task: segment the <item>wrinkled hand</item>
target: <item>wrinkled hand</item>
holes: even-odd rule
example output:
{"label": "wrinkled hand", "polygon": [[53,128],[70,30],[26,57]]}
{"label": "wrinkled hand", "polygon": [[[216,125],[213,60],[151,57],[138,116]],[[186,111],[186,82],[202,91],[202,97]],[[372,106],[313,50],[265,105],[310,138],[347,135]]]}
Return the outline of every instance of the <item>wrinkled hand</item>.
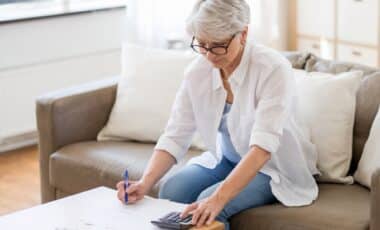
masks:
{"label": "wrinkled hand", "polygon": [[196,227],[200,227],[204,225],[204,224],[209,225],[211,224],[222,210],[227,202],[222,200],[222,199],[215,195],[211,195],[211,196],[199,201],[193,203],[187,206],[181,214],[180,218],[185,218],[190,214],[194,215],[193,216],[192,220],[192,224],[198,226]]}
{"label": "wrinkled hand", "polygon": [[126,192],[127,194],[128,192],[128,200],[127,204],[132,204],[142,199],[147,192],[147,188],[146,188],[145,184],[140,181],[129,181],[127,189],[125,191],[124,187],[125,181],[121,181],[117,183],[116,187],[118,191],[117,192],[117,196],[120,201],[125,204],[124,196]]}

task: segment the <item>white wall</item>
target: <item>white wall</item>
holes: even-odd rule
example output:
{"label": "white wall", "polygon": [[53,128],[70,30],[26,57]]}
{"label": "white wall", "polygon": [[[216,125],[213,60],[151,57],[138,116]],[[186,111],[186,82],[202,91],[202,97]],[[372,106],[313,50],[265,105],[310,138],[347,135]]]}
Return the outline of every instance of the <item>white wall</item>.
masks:
{"label": "white wall", "polygon": [[[14,147],[20,144],[30,142],[30,138],[35,138],[36,125],[35,110],[35,97],[50,91],[67,87],[116,75],[120,73],[120,51],[123,34],[123,27],[125,23],[125,9],[110,10],[66,16],[4,24],[0,24],[0,152]],[[26,140],[19,139],[26,134]]]}

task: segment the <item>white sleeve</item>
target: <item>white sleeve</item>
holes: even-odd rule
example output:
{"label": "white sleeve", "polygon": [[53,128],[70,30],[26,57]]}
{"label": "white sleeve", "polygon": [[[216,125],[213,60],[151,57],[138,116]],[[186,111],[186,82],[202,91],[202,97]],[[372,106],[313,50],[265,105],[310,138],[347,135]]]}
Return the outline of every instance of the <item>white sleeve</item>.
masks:
{"label": "white sleeve", "polygon": [[155,147],[155,149],[165,150],[171,154],[176,159],[177,163],[182,159],[188,150],[190,146],[192,139],[196,129],[195,121],[192,106],[188,92],[187,81],[185,77],[176,95],[174,103],[172,107],[171,114],[163,134],[160,137]]}
{"label": "white sleeve", "polygon": [[289,113],[292,102],[294,90],[296,90],[292,70],[290,66],[282,65],[275,69],[272,73],[267,76],[258,96],[258,101],[255,113],[255,119],[250,138],[250,146],[256,145],[271,153],[275,153],[278,149],[280,144],[280,139],[283,133],[283,130],[289,116]]}

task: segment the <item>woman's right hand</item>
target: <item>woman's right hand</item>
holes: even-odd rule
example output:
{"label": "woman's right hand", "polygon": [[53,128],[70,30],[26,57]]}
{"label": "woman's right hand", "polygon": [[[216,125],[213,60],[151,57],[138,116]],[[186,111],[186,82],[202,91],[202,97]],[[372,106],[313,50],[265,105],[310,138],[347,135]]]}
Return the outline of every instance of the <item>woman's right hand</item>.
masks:
{"label": "woman's right hand", "polygon": [[126,190],[124,189],[125,181],[121,181],[117,183],[116,187],[118,191],[117,192],[117,196],[120,201],[125,204],[126,203],[124,199],[126,192],[128,195],[128,200],[127,204],[132,204],[142,199],[144,196],[148,191],[145,184],[141,181],[129,181],[129,184]]}

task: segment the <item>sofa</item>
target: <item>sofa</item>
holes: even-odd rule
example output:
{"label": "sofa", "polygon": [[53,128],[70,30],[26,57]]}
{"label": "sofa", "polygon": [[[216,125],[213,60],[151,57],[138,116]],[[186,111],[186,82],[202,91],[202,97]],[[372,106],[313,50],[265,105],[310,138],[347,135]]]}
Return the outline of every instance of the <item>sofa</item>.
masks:
{"label": "sofa", "polygon": [[[115,76],[104,80],[72,88],[50,93],[39,97],[36,102],[36,114],[39,139],[41,190],[42,202],[44,203],[99,186],[106,186],[115,189],[115,184],[122,179],[123,172],[127,167],[131,179],[136,180],[140,178],[153,151],[154,143],[144,143],[133,141],[96,141],[97,134],[106,124],[116,96],[117,84],[119,77]],[[278,203],[244,211],[231,218],[231,228],[242,230],[254,229],[259,230],[297,230],[301,229],[320,230],[330,229],[339,230],[380,230],[380,168],[372,176],[371,190],[356,183],[351,185],[328,183],[319,183],[319,197],[312,205],[303,207],[289,208]],[[356,70],[362,70],[365,76],[358,91],[353,136],[353,155],[350,170],[350,175],[354,173],[361,155],[380,102],[380,70],[356,64],[324,60],[310,53],[286,52],[284,54],[292,64],[294,68],[310,71],[337,73]],[[190,149],[185,159],[173,167],[169,172],[154,188],[149,195],[156,197],[160,186],[166,179],[180,168],[192,157],[201,154],[200,150]]]}

